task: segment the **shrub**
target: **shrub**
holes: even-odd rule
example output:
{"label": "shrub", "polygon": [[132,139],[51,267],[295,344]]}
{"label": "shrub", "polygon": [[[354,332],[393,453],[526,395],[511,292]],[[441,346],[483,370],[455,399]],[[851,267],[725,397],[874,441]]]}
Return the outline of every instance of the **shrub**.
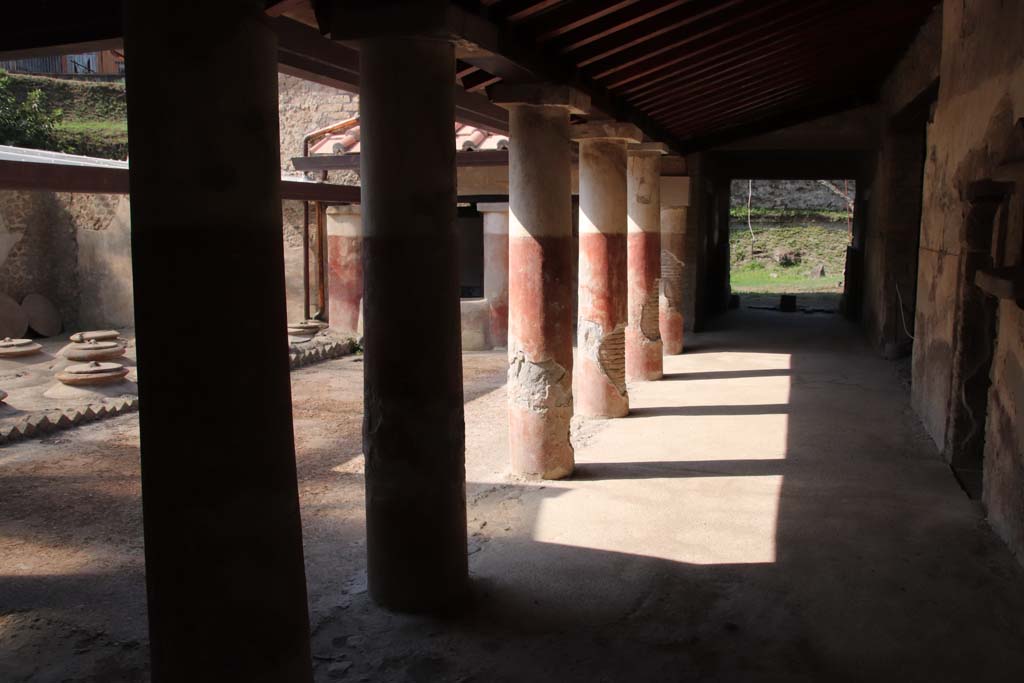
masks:
{"label": "shrub", "polygon": [[10,87],[11,80],[4,72],[0,71],[0,144],[46,150],[63,151],[63,146],[55,128],[64,115],[60,109],[46,108],[41,90],[31,90],[20,103]]}

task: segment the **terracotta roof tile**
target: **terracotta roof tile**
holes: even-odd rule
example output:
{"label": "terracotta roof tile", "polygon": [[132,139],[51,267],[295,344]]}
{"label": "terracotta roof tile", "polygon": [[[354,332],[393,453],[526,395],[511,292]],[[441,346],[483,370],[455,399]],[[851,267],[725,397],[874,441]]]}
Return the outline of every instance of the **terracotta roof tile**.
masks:
{"label": "terracotta roof tile", "polygon": [[[360,127],[358,117],[349,120],[343,130],[329,134],[311,143],[309,151],[311,155],[326,154],[347,154],[360,152]],[[454,122],[455,148],[460,151],[499,150],[504,150],[508,148],[508,137],[466,124]]]}

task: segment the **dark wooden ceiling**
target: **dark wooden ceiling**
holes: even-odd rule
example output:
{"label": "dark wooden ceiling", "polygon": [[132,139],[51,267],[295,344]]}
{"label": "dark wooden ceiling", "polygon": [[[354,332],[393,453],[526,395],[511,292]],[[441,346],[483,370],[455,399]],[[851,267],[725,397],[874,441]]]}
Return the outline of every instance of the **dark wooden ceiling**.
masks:
{"label": "dark wooden ceiling", "polygon": [[[552,73],[570,76],[579,87],[619,101],[621,109],[640,115],[668,134],[677,148],[698,149],[875,100],[879,86],[937,3],[933,0],[455,0],[459,6],[494,23],[507,34],[503,42],[532,46],[538,62],[552,64]],[[494,82],[495,76],[467,65],[463,82],[468,88]]]}
{"label": "dark wooden ceiling", "polygon": [[[938,0],[451,0],[452,6],[477,22],[458,21],[451,26],[452,37],[460,40],[455,78],[463,87],[456,92],[461,120],[502,132],[507,125],[507,115],[482,95],[487,87],[501,81],[530,79],[575,85],[590,95],[597,115],[635,122],[649,137],[669,144],[678,152],[696,151],[875,101],[880,84],[912,40]],[[43,54],[63,45],[65,52],[108,47],[119,41],[121,0],[40,0],[24,6],[0,27],[0,50],[7,58]],[[385,12],[392,3],[377,4],[380,0],[265,0],[280,42],[282,70],[347,89],[358,89],[358,53],[354,44],[338,44],[320,36],[330,30],[318,24],[313,7],[337,7],[342,25],[354,9]]]}

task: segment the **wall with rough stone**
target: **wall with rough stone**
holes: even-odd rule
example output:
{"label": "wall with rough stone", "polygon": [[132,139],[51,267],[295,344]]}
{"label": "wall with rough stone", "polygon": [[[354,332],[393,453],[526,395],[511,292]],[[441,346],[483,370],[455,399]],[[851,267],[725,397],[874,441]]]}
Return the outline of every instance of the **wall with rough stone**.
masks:
{"label": "wall with rough stone", "polygon": [[[929,128],[924,188],[913,367],[912,404],[937,445],[942,449],[947,428],[953,372],[955,318],[959,279],[967,206],[964,194],[970,183],[992,177],[1001,163],[1014,158],[1024,158],[1018,122],[1024,117],[1024,41],[1020,40],[1024,17],[1024,3],[995,0],[946,0],[943,6],[941,76],[933,122]],[[996,348],[991,375],[984,461],[984,500],[992,525],[1024,562],[1024,403],[1024,313],[1015,302],[1004,301],[999,304]],[[1020,188],[1013,199],[1005,237],[1002,265],[1021,265],[1024,222]]]}
{"label": "wall with rough stone", "polygon": [[[282,170],[287,173],[296,173],[291,159],[302,155],[302,138],[309,132],[358,115],[358,95],[279,73],[279,117]],[[303,201],[283,201],[283,231],[288,321],[294,323],[303,319],[303,266],[302,245]],[[358,173],[354,171],[332,171],[327,179],[332,183],[359,184]],[[311,278],[311,301],[316,302],[315,278]],[[310,264],[314,263],[315,255],[313,251],[315,245],[311,243]],[[315,219],[312,209],[310,215],[311,225]]]}
{"label": "wall with rough stone", "polygon": [[[50,298],[60,310],[67,329],[107,327],[120,328],[133,326],[129,200],[121,196],[0,191],[0,290],[20,301],[27,293],[38,292]],[[358,114],[358,97],[349,93],[281,74],[279,84],[282,170],[295,172],[290,159],[301,154],[303,136],[310,131]],[[282,207],[287,300],[289,321],[303,319],[302,246],[303,203],[285,200]],[[331,173],[331,182],[358,183],[358,175],[353,172]]]}
{"label": "wall with rough stone", "polygon": [[881,120],[879,142],[871,177],[862,188],[867,201],[867,217],[864,234],[863,294],[861,316],[869,342],[883,357],[894,358],[907,355],[911,351],[914,319],[926,129],[933,88],[938,78],[941,47],[942,13],[939,6],[919,32],[912,44],[883,84],[879,107]]}
{"label": "wall with rough stone", "polygon": [[28,293],[39,293],[51,300],[60,312],[66,329],[85,327],[129,327],[133,325],[130,237],[127,198],[118,196],[69,194],[63,193],[2,191],[0,195],[0,290],[20,302]]}
{"label": "wall with rough stone", "polygon": [[[754,179],[752,186],[751,206],[756,208],[779,209],[792,209],[814,211],[847,211],[847,205],[843,198],[816,180],[774,180]],[[746,207],[748,199],[748,179],[734,179],[731,184],[730,203],[732,208]],[[851,179],[848,183],[851,198],[855,190],[855,183]],[[844,189],[844,180],[832,180],[840,189]]]}

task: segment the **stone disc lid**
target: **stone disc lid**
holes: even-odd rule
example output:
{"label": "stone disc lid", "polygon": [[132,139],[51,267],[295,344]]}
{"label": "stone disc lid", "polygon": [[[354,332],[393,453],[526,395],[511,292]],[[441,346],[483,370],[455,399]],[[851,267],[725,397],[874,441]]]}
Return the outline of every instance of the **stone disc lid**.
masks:
{"label": "stone disc lid", "polygon": [[95,350],[118,349],[122,347],[120,343],[113,341],[99,341],[95,339],[90,339],[83,342],[76,342],[71,345],[74,350]]}
{"label": "stone disc lid", "polygon": [[35,343],[31,339],[23,338],[16,338],[6,337],[1,339],[0,340],[0,348],[13,348],[29,346]]}
{"label": "stone disc lid", "polygon": [[71,342],[82,343],[92,340],[101,341],[114,340],[119,338],[120,334],[118,330],[96,330],[92,331],[85,331],[72,334],[69,338]]}
{"label": "stone disc lid", "polygon": [[93,361],[93,362],[71,365],[64,369],[62,372],[73,375],[91,375],[118,372],[124,369],[124,366],[118,363]]}
{"label": "stone disc lid", "polygon": [[323,329],[322,324],[318,321],[303,321],[303,322],[291,325],[288,325],[287,330],[289,334],[298,335],[314,335]]}

